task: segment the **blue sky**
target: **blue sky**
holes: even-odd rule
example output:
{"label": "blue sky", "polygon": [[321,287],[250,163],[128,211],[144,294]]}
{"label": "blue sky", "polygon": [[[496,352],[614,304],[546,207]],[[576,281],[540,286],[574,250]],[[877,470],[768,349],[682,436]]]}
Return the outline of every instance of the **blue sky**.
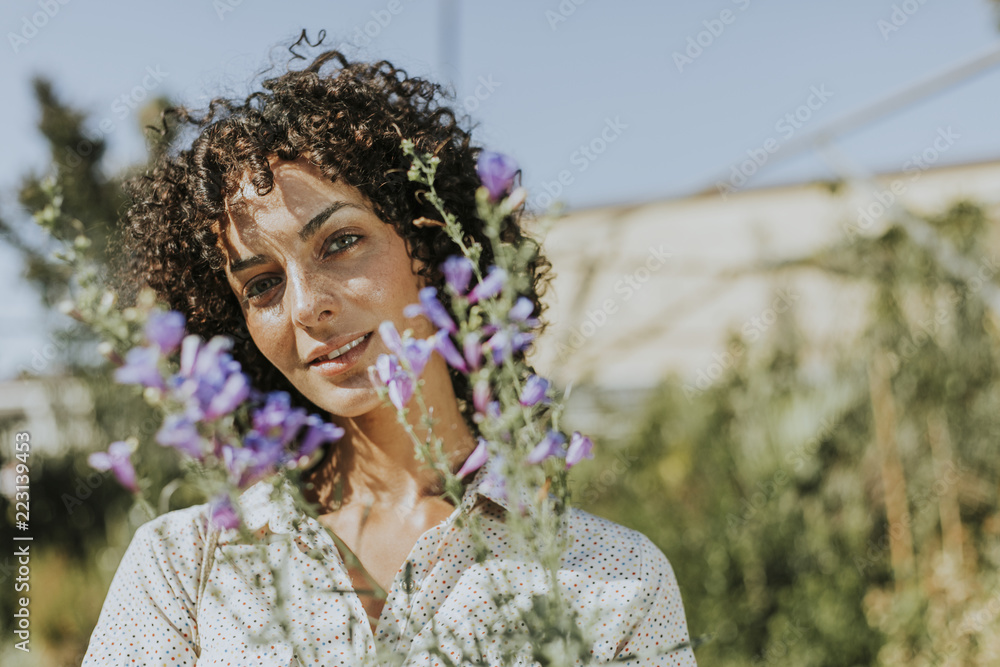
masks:
{"label": "blue sky", "polygon": [[[174,2],[57,0],[7,0],[0,9],[2,31],[0,82],[5,92],[0,212],[12,221],[22,215],[12,203],[18,177],[27,171],[45,169],[47,150],[35,128],[37,112],[28,82],[33,73],[49,76],[62,98],[89,113],[93,132],[106,135],[108,172],[142,158],[144,145],[128,101],[163,92],[195,106],[218,94],[245,95],[252,74],[267,65],[270,52],[281,65],[288,45],[304,29],[327,32],[326,44],[348,45],[353,56],[387,59],[417,74],[453,84],[462,107],[478,125],[479,143],[513,155],[522,166],[534,203],[546,204],[550,192],[573,208],[674,198],[714,187],[752,154],[777,144],[778,152],[745,185],[752,187],[830,177],[832,172],[812,153],[784,160],[779,146],[907,85],[980,54],[998,44],[997,18],[988,0],[848,0],[825,4],[788,0],[714,0],[707,2],[564,0],[512,0],[491,3],[454,0],[381,0],[341,1],[183,0]],[[999,66],[872,123],[837,141],[837,147],[855,163],[875,171],[895,170],[932,143],[939,129],[949,127],[958,137],[939,165],[1000,158],[1000,132],[997,128]],[[11,295],[4,319],[0,377],[10,375],[46,343],[45,329],[59,322],[36,306],[37,299],[20,280],[12,251],[0,245],[0,270]],[[456,7],[451,32],[441,17],[444,4]]]}

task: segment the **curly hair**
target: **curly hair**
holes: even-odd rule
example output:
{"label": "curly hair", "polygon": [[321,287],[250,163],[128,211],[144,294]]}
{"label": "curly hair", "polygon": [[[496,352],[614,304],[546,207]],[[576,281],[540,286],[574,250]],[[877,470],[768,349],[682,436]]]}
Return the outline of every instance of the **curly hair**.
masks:
{"label": "curly hair", "polygon": [[[247,177],[261,197],[272,190],[274,182],[268,158],[288,160],[304,157],[333,181],[341,180],[367,196],[380,220],[391,225],[406,242],[408,255],[423,262],[420,274],[441,290],[445,283],[439,264],[459,250],[441,227],[411,225],[417,217],[440,218],[421,191],[425,187],[408,179],[409,159],[400,148],[403,137],[412,140],[418,154],[431,153],[440,158],[435,179],[435,190],[463,225],[466,243],[477,242],[483,247],[480,268],[485,271],[494,261],[492,249],[476,211],[475,192],[480,183],[475,168],[479,151],[446,102],[453,98],[438,84],[413,76],[385,61],[375,63],[349,62],[341,52],[330,50],[317,55],[307,67],[262,81],[262,89],[241,101],[215,97],[200,114],[181,106],[163,110],[161,131],[193,128],[196,135],[188,149],[167,146],[144,173],[123,183],[129,201],[116,237],[112,274],[125,304],[133,302],[140,286],[150,286],[169,307],[186,314],[188,331],[207,338],[221,333],[234,339],[233,353],[258,390],[286,390],[297,405],[318,411],[262,354],[249,335],[239,302],[224,274],[225,258],[216,241],[227,220],[226,204]],[[551,266],[536,240],[523,229],[518,210],[507,219],[500,238],[508,244],[533,244],[534,257],[528,268],[527,294],[541,323],[536,334],[545,330],[543,297],[549,282]],[[465,374],[450,368],[451,379],[464,419],[473,431],[472,389]]]}

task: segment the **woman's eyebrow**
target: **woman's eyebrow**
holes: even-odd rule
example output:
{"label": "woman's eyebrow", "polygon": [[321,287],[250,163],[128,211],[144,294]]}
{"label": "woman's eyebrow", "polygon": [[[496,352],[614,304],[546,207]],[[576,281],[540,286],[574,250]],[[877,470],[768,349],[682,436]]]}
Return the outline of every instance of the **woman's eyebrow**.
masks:
{"label": "woman's eyebrow", "polygon": [[344,201],[336,201],[315,216],[307,223],[302,228],[298,234],[300,240],[307,241],[322,225],[328,217],[343,208],[348,207],[352,207],[361,210],[366,210],[355,204]]}
{"label": "woman's eyebrow", "polygon": [[[302,241],[306,241],[317,232],[324,222],[332,215],[341,209],[349,207],[364,211],[367,210],[359,205],[344,201],[336,201],[311,218],[298,232],[298,236]],[[230,265],[230,272],[234,274],[267,261],[263,255],[255,255],[247,258],[238,259]]]}
{"label": "woman's eyebrow", "polygon": [[239,259],[230,264],[230,271],[233,275],[244,270],[265,262],[267,261],[265,257],[261,255],[256,255],[246,258]]}

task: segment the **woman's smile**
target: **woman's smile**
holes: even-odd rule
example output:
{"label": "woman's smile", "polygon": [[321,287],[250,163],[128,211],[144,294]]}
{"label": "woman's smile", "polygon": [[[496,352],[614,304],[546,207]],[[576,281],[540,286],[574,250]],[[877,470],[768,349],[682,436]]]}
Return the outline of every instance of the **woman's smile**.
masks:
{"label": "woman's smile", "polygon": [[368,348],[373,332],[369,332],[327,355],[321,355],[307,364],[310,369],[326,377],[332,377],[342,373],[357,363],[364,355]]}

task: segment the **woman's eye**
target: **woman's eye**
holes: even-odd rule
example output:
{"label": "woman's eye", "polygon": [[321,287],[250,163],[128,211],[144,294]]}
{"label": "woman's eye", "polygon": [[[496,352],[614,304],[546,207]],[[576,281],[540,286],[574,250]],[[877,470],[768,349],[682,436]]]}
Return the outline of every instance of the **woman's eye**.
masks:
{"label": "woman's eye", "polygon": [[270,281],[278,281],[279,279],[275,277],[269,277],[267,278],[263,278],[248,285],[245,291],[245,296],[250,300],[255,300],[262,296],[275,285]]}
{"label": "woman's eye", "polygon": [[[344,234],[333,239],[328,246],[328,248],[332,254],[339,252],[353,246],[360,240],[361,236],[348,233],[350,234]],[[351,242],[347,243],[347,242],[350,238]]]}

